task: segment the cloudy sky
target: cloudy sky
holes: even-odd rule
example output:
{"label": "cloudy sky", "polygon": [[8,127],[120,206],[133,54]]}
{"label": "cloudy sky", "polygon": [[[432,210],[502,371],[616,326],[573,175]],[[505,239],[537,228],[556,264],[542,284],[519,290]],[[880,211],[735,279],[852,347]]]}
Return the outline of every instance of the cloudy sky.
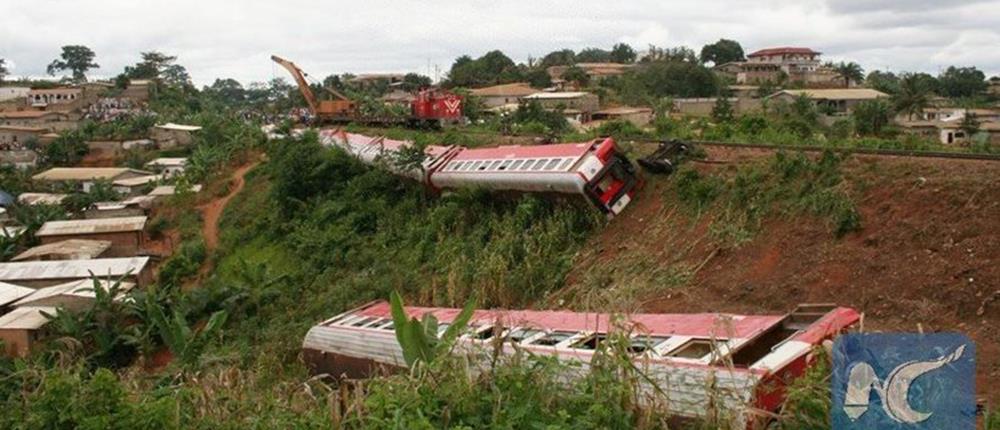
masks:
{"label": "cloudy sky", "polygon": [[251,0],[227,1],[211,0],[30,0],[1,0],[0,5],[0,58],[6,58],[13,76],[41,76],[64,44],[82,44],[93,48],[102,67],[91,74],[111,77],[136,60],[140,51],[157,50],[177,56],[198,85],[210,84],[216,77],[233,77],[245,83],[286,76],[268,57],[272,52],[293,60],[314,76],[351,72],[417,72],[433,75],[446,72],[454,58],[462,54],[478,55],[499,48],[518,62],[561,48],[607,47],[622,41],[644,50],[649,44],[665,47],[684,45],[697,49],[722,37],[738,40],[747,51],[774,46],[805,46],[824,52],[826,60],[856,60],[867,70],[922,71],[936,73],[949,65],[974,65],[992,75],[1000,73],[1000,0],[792,0],[601,1],[579,0],[531,1],[439,0],[409,1]]}

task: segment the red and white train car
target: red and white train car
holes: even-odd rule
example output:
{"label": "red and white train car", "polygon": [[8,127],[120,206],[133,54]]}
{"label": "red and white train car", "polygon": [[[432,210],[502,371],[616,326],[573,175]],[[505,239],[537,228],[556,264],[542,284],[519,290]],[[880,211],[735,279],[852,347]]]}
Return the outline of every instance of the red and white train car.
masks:
{"label": "red and white train car", "polygon": [[[785,387],[794,379],[802,375],[813,359],[812,350],[856,323],[860,317],[856,310],[828,305],[800,305],[793,313],[785,315],[741,315],[710,313],[684,314],[634,314],[625,319],[635,328],[630,349],[638,366],[645,370],[651,382],[642,388],[646,394],[662,393],[657,405],[667,408],[667,413],[680,418],[696,419],[722,416],[731,420],[735,428],[756,428],[767,419],[767,412],[779,412],[785,398]],[[497,340],[503,342],[502,351],[508,355],[519,349],[581,363],[573,372],[585,372],[598,344],[607,338],[611,323],[607,314],[560,311],[520,311],[478,310],[472,316],[467,333],[459,338],[457,350],[469,352],[490,350]],[[368,376],[374,370],[406,367],[394,332],[390,304],[381,300],[344,313],[310,328],[303,342],[304,358],[314,373],[356,378]],[[406,312],[412,318],[431,313],[439,320],[441,334],[459,313],[461,309],[407,307]]]}
{"label": "red and white train car", "polygon": [[[633,165],[618,149],[612,137],[587,142],[529,146],[506,146],[470,149],[465,147],[430,145],[426,148],[426,155],[422,168],[395,172],[422,181],[434,189],[481,188],[500,191],[567,194],[579,195],[609,216],[617,215],[629,204],[641,182]],[[340,147],[367,163],[372,164],[411,143],[407,141],[392,140],[381,136],[373,137],[336,130],[325,130],[320,133],[324,143]]]}

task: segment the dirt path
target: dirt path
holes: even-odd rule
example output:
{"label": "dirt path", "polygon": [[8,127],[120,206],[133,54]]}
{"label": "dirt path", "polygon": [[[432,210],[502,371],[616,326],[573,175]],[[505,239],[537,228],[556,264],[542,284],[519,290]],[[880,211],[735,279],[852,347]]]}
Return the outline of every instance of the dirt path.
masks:
{"label": "dirt path", "polygon": [[219,231],[218,224],[224,210],[230,200],[242,190],[245,185],[244,177],[247,172],[259,164],[259,161],[254,161],[237,169],[233,174],[230,180],[231,182],[229,193],[224,197],[210,201],[204,205],[198,207],[202,213],[203,221],[203,229],[202,234],[206,244],[207,251],[213,251],[217,248],[219,240]]}

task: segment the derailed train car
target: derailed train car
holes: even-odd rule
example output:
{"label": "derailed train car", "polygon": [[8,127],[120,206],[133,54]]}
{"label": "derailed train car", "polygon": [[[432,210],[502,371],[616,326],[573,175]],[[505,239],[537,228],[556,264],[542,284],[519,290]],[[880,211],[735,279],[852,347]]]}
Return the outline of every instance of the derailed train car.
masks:
{"label": "derailed train car", "polygon": [[[830,305],[800,305],[794,312],[784,315],[742,315],[707,313],[677,314],[634,314],[626,318],[626,326],[633,326],[629,349],[638,368],[643,370],[650,379],[641,387],[646,396],[658,393],[656,406],[666,408],[666,413],[683,420],[725,417],[736,428],[757,428],[782,407],[788,385],[803,374],[814,361],[813,349],[857,323],[860,317],[856,310]],[[457,341],[456,350],[482,359],[481,366],[488,366],[490,359],[486,351],[494,351],[499,341],[501,354],[513,354],[519,350],[581,364],[567,368],[569,378],[582,376],[600,344],[613,328],[608,314],[559,311],[520,311],[480,310],[475,312],[466,331]],[[406,367],[395,335],[390,305],[380,300],[336,316],[311,328],[302,345],[304,359],[314,373],[353,378],[366,377],[378,369],[389,370]],[[459,313],[461,309],[408,307],[405,312],[412,318],[432,313],[439,322],[439,333],[443,332]]]}
{"label": "derailed train car", "polygon": [[[428,145],[425,149],[425,156],[420,168],[397,168],[396,173],[418,180],[437,190],[477,187],[498,191],[535,192],[579,195],[608,216],[618,215],[633,199],[641,181],[633,164],[619,149],[612,138],[602,138],[587,142],[528,146],[506,146],[472,149],[459,146]],[[412,142],[389,139],[383,136],[366,136],[337,129],[320,131],[324,144],[337,146],[356,156],[365,163],[374,164],[379,160],[397,153]]]}

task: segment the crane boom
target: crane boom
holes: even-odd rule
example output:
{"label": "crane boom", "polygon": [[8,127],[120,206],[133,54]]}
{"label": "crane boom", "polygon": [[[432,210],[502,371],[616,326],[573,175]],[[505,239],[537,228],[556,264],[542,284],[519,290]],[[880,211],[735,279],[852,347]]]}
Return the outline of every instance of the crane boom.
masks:
{"label": "crane boom", "polygon": [[302,94],[314,115],[317,115],[319,112],[317,100],[305,78],[304,72],[292,62],[272,54],[271,59],[289,71],[293,78],[296,82]]}

